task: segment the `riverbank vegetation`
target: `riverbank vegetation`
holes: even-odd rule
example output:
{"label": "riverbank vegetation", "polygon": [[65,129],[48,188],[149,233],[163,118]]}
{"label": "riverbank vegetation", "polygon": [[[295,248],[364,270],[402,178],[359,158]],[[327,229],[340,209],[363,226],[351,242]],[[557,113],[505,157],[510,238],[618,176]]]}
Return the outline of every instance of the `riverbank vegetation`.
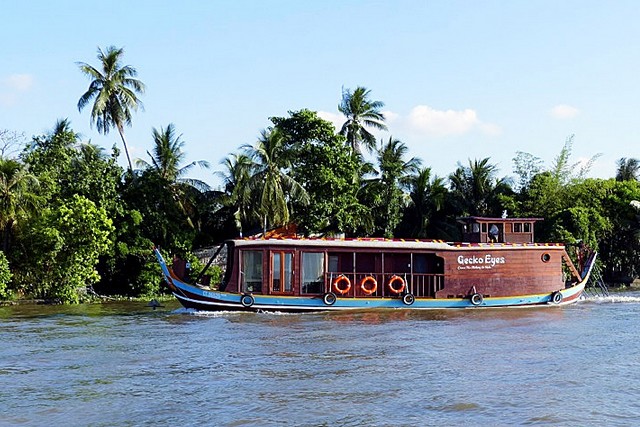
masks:
{"label": "riverbank vegetation", "polygon": [[490,158],[464,159],[448,176],[436,176],[425,161],[411,156],[407,145],[392,136],[377,142],[371,131],[386,129],[382,102],[374,100],[371,90],[361,87],[345,89],[337,108],[346,118],[340,130],[311,110],[290,111],[286,117],[270,117],[271,124],[254,144],[238,144],[214,172],[224,185],[214,190],[204,182],[188,177],[193,168],[210,168],[211,159],[193,161],[185,159],[185,142],[173,123],[154,130],[149,137],[154,146],[146,159],[130,160],[123,129],[131,124],[145,87],[132,66],[122,65],[123,50],[112,47],[98,53],[98,67],[80,62],[80,71],[91,78],[88,90],[80,96],[77,108],[91,107],[90,120],[102,134],[116,128],[127,157],[128,169],[117,164],[120,151],[116,144],[110,151],[83,141],[66,118],[56,122],[50,132],[27,141],[15,130],[0,130],[0,299],[41,299],[64,302],[79,302],[99,296],[152,296],[161,292],[160,275],[150,249],[157,244],[168,256],[177,255],[196,264],[195,249],[216,245],[227,238],[250,235],[289,224],[296,224],[298,232],[307,235],[371,236],[460,240],[456,218],[469,215],[543,217],[536,230],[536,240],[586,245],[599,251],[604,279],[618,284],[636,279],[640,266],[640,162],[631,158],[620,159],[616,176],[609,179],[586,178],[591,162],[576,164],[571,162],[572,136],[559,146],[558,155],[549,167],[531,153],[515,152],[513,176],[502,176]]}

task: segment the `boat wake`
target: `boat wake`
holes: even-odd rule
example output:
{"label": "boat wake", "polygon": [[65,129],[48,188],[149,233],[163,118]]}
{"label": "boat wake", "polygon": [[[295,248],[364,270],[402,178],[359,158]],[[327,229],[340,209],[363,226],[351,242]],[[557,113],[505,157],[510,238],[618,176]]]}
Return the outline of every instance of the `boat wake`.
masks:
{"label": "boat wake", "polygon": [[634,293],[629,293],[611,294],[607,296],[595,296],[583,297],[583,301],[592,303],[601,304],[634,303],[640,303],[640,292],[632,292]]}

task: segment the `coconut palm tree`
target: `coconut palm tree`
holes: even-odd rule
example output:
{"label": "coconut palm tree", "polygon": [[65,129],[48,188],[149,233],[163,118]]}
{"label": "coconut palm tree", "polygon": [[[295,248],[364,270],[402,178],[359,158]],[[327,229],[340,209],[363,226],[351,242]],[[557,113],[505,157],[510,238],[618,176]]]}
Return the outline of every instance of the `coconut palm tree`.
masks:
{"label": "coconut palm tree", "polygon": [[185,144],[182,139],[182,134],[177,135],[174,124],[170,123],[166,128],[152,129],[153,140],[154,144],[152,152],[146,151],[151,161],[148,162],[142,159],[136,159],[136,166],[146,170],[151,170],[158,174],[161,178],[171,183],[176,183],[187,184],[201,191],[205,191],[209,190],[209,186],[205,182],[196,179],[186,178],[185,176],[193,167],[198,166],[207,170],[210,166],[208,162],[204,160],[194,161],[186,165],[182,166],[186,153],[182,150]]}
{"label": "coconut palm tree", "polygon": [[243,153],[232,154],[221,162],[226,171],[221,172],[219,171],[215,174],[223,179],[224,187],[223,205],[233,208],[233,214],[236,227],[242,237],[243,233],[243,225],[252,223],[251,198],[250,180],[252,173],[253,162],[250,157]]}
{"label": "coconut palm tree", "polygon": [[462,215],[497,215],[501,209],[497,204],[497,195],[508,190],[509,186],[506,178],[496,178],[497,170],[497,166],[489,163],[490,158],[485,158],[481,160],[476,159],[473,161],[469,160],[469,166],[465,167],[459,164],[455,172],[449,176],[450,186],[452,194],[458,206],[457,207]]}
{"label": "coconut palm tree", "polygon": [[103,52],[99,47],[97,57],[100,64],[98,68],[82,62],[78,63],[80,70],[91,79],[88,89],[80,98],[77,105],[80,111],[92,101],[91,122],[95,124],[100,133],[107,135],[112,128],[116,128],[122,140],[131,173],[134,173],[124,133],[124,125],[131,125],[132,112],[142,107],[142,103],[138,98],[138,94],[144,93],[145,86],[140,80],[136,79],[137,71],[129,65],[121,65],[124,49],[111,46]]}
{"label": "coconut palm tree", "polygon": [[204,160],[194,161],[184,166],[182,164],[186,154],[182,150],[185,143],[177,133],[173,124],[169,124],[166,128],[152,129],[154,145],[152,152],[147,151],[150,162],[140,159],[136,159],[136,166],[159,177],[167,186],[171,193],[173,198],[185,215],[190,226],[195,228],[192,218],[195,207],[194,197],[209,190],[209,186],[202,180],[185,177],[185,174],[195,166],[199,166],[203,168],[209,168],[209,163]]}
{"label": "coconut palm tree", "polygon": [[447,191],[443,178],[436,176],[432,177],[432,171],[430,167],[424,167],[415,174],[410,177],[410,194],[409,192],[410,203],[405,215],[407,220],[406,223],[410,224],[409,237],[424,238],[428,237],[428,229],[430,225],[433,225],[436,214],[444,209]]}
{"label": "coconut palm tree", "polygon": [[405,161],[409,149],[400,140],[390,137],[387,143],[382,143],[380,148],[377,152],[377,177],[364,181],[363,193],[367,204],[373,208],[373,214],[378,232],[387,237],[393,237],[393,232],[400,222],[402,209],[407,205],[408,200],[405,192],[409,187],[410,177],[418,171],[421,161],[415,157]]}
{"label": "coconut palm tree", "polygon": [[623,157],[617,161],[617,166],[616,181],[631,181],[633,180],[638,181],[640,177],[640,160],[633,158],[625,158]]}
{"label": "coconut palm tree", "polygon": [[374,151],[376,147],[376,138],[365,127],[371,127],[380,130],[388,130],[384,122],[385,118],[383,114],[380,110],[385,104],[380,101],[373,101],[369,100],[370,90],[363,87],[357,87],[353,92],[348,89],[343,89],[342,96],[342,100],[337,109],[348,118],[343,125],[339,133],[347,138],[347,143],[352,147],[354,152],[359,152],[361,143],[369,150]]}
{"label": "coconut palm tree", "polygon": [[242,146],[253,161],[254,172],[250,180],[250,186],[257,196],[255,202],[255,209],[262,221],[264,229],[270,226],[288,225],[290,216],[288,202],[295,200],[303,204],[309,203],[309,196],[300,184],[284,172],[291,166],[290,157],[285,149],[286,139],[281,131],[277,128],[263,130],[256,146]]}
{"label": "coconut palm tree", "polygon": [[0,231],[2,234],[2,248],[3,252],[7,253],[9,248],[11,235],[15,226],[37,208],[39,199],[35,191],[39,184],[37,178],[29,172],[26,166],[16,160],[0,158]]}

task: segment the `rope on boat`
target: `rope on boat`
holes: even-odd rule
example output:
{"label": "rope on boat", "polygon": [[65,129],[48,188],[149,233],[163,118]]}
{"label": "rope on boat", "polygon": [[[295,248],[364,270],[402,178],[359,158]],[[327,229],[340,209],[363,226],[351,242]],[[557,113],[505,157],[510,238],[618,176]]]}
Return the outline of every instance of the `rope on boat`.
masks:
{"label": "rope on boat", "polygon": [[587,297],[604,297],[609,296],[609,291],[608,287],[604,281],[601,274],[600,268],[596,265],[594,267],[588,282],[587,283],[583,292]]}

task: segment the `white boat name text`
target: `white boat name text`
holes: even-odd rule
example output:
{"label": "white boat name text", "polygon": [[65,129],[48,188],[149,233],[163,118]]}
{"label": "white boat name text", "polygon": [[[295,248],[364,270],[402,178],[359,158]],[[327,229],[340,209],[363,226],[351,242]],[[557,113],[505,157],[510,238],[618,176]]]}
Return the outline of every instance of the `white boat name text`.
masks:
{"label": "white boat name text", "polygon": [[466,257],[462,255],[458,256],[457,260],[459,265],[458,268],[459,270],[464,269],[485,269],[492,268],[499,264],[505,264],[506,262],[505,257],[495,257],[487,253],[484,257],[480,256],[474,256]]}

